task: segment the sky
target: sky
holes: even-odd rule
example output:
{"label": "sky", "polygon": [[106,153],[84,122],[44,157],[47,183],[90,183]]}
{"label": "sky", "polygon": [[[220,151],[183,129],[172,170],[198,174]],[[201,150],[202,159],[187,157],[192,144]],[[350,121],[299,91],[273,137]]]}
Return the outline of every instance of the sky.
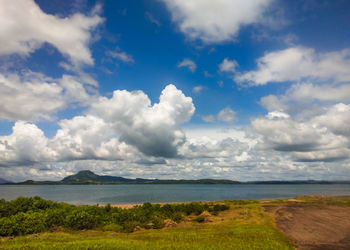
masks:
{"label": "sky", "polygon": [[133,178],[188,179],[213,178],[243,181],[266,180],[350,180],[350,2],[346,0],[298,0],[294,1],[282,0],[136,0],[132,1],[44,0],[0,0],[0,177],[11,181],[36,180],[59,180],[68,175],[87,169],[99,174]]}

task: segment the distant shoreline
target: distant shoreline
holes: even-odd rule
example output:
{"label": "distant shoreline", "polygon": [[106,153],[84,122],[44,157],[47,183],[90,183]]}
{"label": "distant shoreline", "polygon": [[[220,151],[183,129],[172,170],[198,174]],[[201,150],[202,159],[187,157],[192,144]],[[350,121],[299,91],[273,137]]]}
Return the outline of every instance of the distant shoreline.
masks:
{"label": "distant shoreline", "polygon": [[0,183],[0,185],[33,185],[31,186],[40,185],[68,185],[72,186],[81,185],[248,185],[252,184],[257,185],[263,184],[262,185],[270,184],[268,185],[284,185],[284,184],[288,185],[311,184],[309,185],[316,184],[328,185],[337,184],[350,184],[350,181],[317,181],[313,180],[301,181],[297,180],[293,181],[260,181],[244,182],[240,182],[232,181],[232,183],[228,183],[227,180],[216,180],[216,182],[205,182],[201,180],[161,180],[163,181],[151,182],[100,182],[102,183],[96,182],[89,182],[69,183],[58,181],[34,181],[16,182]]}
{"label": "distant shoreline", "polygon": [[174,185],[183,184],[209,184],[213,185],[218,184],[232,185],[243,184],[350,184],[350,180],[346,181],[335,180],[331,181],[323,180],[276,180],[254,181],[248,181],[244,182],[225,179],[211,179],[209,178],[203,179],[146,179],[142,178],[130,179],[118,176],[99,175],[89,170],[82,170],[76,174],[68,176],[59,181],[41,181],[29,180],[21,182],[11,182],[4,180],[0,181],[0,185],[114,185],[137,184],[170,184]]}

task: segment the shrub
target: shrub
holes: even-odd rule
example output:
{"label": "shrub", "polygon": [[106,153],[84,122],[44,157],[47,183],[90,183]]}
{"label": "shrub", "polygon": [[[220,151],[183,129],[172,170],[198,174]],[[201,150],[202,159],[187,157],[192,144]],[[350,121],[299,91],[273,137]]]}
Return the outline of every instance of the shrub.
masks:
{"label": "shrub", "polygon": [[112,223],[114,224],[108,224],[104,226],[103,226],[102,230],[104,231],[108,231],[119,232],[123,230],[123,227],[120,225],[116,224]]}
{"label": "shrub", "polygon": [[63,226],[65,223],[66,211],[61,209],[51,209],[47,210],[44,216],[47,227],[50,228],[56,226]]}
{"label": "shrub", "polygon": [[229,209],[229,206],[225,204],[215,204],[213,208],[213,210],[217,212],[227,210]]}
{"label": "shrub", "polygon": [[171,219],[177,223],[183,220],[183,215],[179,212],[175,212],[171,217]]}
{"label": "shrub", "polygon": [[20,225],[19,227],[21,230],[17,232],[19,233],[17,234],[26,234],[39,233],[45,231],[47,228],[42,213],[38,213],[32,212],[34,213],[20,213],[14,216],[17,225],[21,224]]}
{"label": "shrub", "polygon": [[7,217],[0,219],[0,236],[5,236],[14,235],[14,224],[10,218],[5,218]]}
{"label": "shrub", "polygon": [[165,223],[164,224],[164,219],[158,217],[154,217],[152,220],[153,225],[154,223],[153,228],[158,229],[160,229],[164,227]]}
{"label": "shrub", "polygon": [[199,222],[197,223],[201,223],[205,222],[205,217],[203,216],[199,216],[195,218],[194,221]]}
{"label": "shrub", "polygon": [[140,226],[140,223],[136,221],[127,221],[129,222],[125,222],[123,225],[123,231],[129,233],[134,232],[134,229],[138,226]]}
{"label": "shrub", "polygon": [[108,214],[111,210],[111,204],[108,203],[105,207],[105,210]]}
{"label": "shrub", "polygon": [[2,218],[0,222],[0,235],[4,236],[11,235],[20,235],[36,233],[42,232],[46,230],[47,228],[41,213],[24,213],[22,212],[8,218]]}
{"label": "shrub", "polygon": [[212,210],[210,211],[212,215],[216,216],[220,213],[218,211]]}
{"label": "shrub", "polygon": [[197,202],[190,202],[192,203],[186,204],[186,206],[185,210],[187,215],[191,215],[189,214],[193,213],[196,215],[200,215],[204,210],[204,206],[201,203]]}
{"label": "shrub", "polygon": [[86,211],[82,210],[76,210],[74,211],[66,217],[65,225],[69,227],[69,228],[81,230],[84,229],[91,229],[95,227],[99,224],[97,219],[96,216],[90,214]]}

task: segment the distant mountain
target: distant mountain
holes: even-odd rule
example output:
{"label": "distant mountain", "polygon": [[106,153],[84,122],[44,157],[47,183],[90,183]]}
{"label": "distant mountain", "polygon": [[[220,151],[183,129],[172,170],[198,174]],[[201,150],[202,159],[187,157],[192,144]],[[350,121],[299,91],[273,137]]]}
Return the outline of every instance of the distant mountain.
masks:
{"label": "distant mountain", "polygon": [[10,181],[0,178],[0,184],[11,183]]}
{"label": "distant mountain", "polygon": [[333,181],[311,180],[296,180],[286,181],[280,180],[241,182],[229,180],[221,179],[209,179],[187,180],[183,179],[179,180],[173,180],[145,179],[141,178],[131,179],[115,176],[102,175],[98,175],[89,170],[84,170],[77,173],[78,174],[71,175],[64,178],[60,181],[42,181],[28,180],[23,182],[15,183],[9,182],[5,180],[0,178],[0,184],[27,185],[73,185],[90,184],[94,185],[109,184],[350,184],[350,181]]}
{"label": "distant mountain", "polygon": [[23,182],[17,183],[12,184],[29,185],[60,185],[91,184],[240,184],[236,181],[226,180],[205,179],[193,180],[169,180],[147,179],[139,178],[133,179],[129,179],[121,177],[113,176],[102,175],[98,175],[89,170],[83,170],[74,175],[67,176],[60,181],[40,181],[28,180]]}
{"label": "distant mountain", "polygon": [[23,182],[15,183],[9,182],[5,180],[0,178],[0,184],[5,184],[20,185],[73,185],[90,184],[94,185],[109,184],[350,184],[350,181],[335,181],[313,180],[291,180],[287,181],[281,180],[259,181],[243,182],[221,179],[209,179],[187,180],[183,179],[179,180],[174,180],[144,179],[142,178],[130,179],[116,176],[98,175],[89,170],[84,170],[72,175],[68,176],[64,178],[60,181],[42,181],[28,180]]}
{"label": "distant mountain", "polygon": [[83,170],[74,175],[68,176],[64,178],[61,182],[66,183],[118,183],[135,183],[153,181],[156,179],[139,179],[141,178],[135,179],[129,179],[121,177],[103,175],[103,176],[98,175],[89,170]]}

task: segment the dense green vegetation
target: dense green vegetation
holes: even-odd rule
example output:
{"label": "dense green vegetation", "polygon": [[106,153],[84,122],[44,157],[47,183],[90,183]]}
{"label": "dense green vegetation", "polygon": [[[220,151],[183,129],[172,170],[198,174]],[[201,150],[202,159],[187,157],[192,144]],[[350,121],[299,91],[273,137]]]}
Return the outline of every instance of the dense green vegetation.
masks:
{"label": "dense green vegetation", "polygon": [[[191,209],[196,212],[186,217],[186,212],[182,213],[184,221],[178,224],[174,227],[166,227],[160,230],[158,229],[142,230],[131,233],[117,232],[113,226],[107,227],[105,225],[104,230],[70,230],[65,229],[31,235],[14,237],[0,237],[0,249],[245,249],[294,249],[293,242],[275,228],[273,219],[269,214],[265,212],[261,204],[256,201],[226,201],[219,204],[226,204],[231,208],[221,212],[216,216],[211,214],[209,218],[210,222],[203,222],[201,218],[205,212],[198,216],[197,215],[201,210],[203,203],[190,203],[186,211],[185,206],[174,204],[167,206],[165,210],[170,210],[175,207],[181,208],[189,213]],[[214,204],[209,204],[209,207],[214,210]],[[108,206],[102,209],[109,210]],[[198,223],[197,218],[202,222]],[[217,210],[221,206],[216,206]]]}
{"label": "dense green vegetation", "polygon": [[185,216],[193,214],[198,216],[205,211],[217,215],[219,211],[227,210],[230,206],[223,204],[212,204],[196,202],[181,204],[166,204],[164,205],[147,203],[128,209],[124,209],[108,205],[104,206],[77,206],[45,200],[39,197],[28,198],[20,197],[12,201],[0,200],[0,236],[19,235],[32,234],[54,229],[58,227],[75,230],[92,229],[132,232],[137,228],[153,228],[158,229],[164,227],[166,220],[171,220],[175,222],[181,222]]}

